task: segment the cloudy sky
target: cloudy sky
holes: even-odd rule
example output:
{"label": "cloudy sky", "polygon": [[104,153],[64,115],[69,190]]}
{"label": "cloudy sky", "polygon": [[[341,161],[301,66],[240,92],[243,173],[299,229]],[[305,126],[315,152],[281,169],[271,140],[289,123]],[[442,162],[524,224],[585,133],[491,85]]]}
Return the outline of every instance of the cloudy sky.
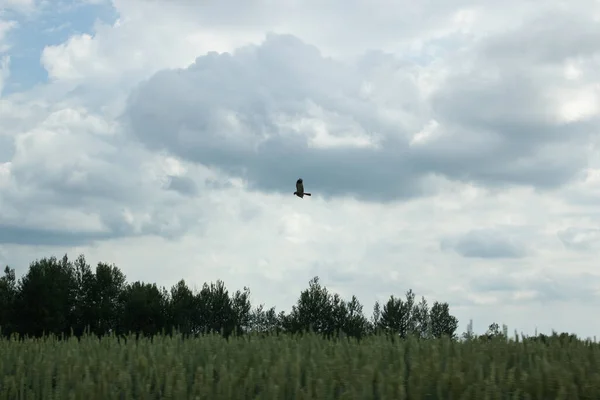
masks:
{"label": "cloudy sky", "polygon": [[[92,265],[100,261],[118,264],[130,281],[141,280],[171,286],[183,277],[192,287],[221,278],[232,291],[249,285],[254,302],[288,310],[315,274],[331,290],[347,298],[356,293],[370,317],[373,304],[412,289],[420,296],[449,303],[464,332],[471,317],[479,333],[494,321],[527,334],[555,329],[590,336],[600,334],[600,275],[597,256],[600,250],[600,156],[598,122],[600,111],[600,3],[591,0],[547,1],[433,0],[423,2],[367,0],[265,0],[197,2],[186,0],[0,0],[0,262],[24,274],[30,262],[41,257],[84,254]],[[299,176],[313,196],[302,200],[292,195]]]}

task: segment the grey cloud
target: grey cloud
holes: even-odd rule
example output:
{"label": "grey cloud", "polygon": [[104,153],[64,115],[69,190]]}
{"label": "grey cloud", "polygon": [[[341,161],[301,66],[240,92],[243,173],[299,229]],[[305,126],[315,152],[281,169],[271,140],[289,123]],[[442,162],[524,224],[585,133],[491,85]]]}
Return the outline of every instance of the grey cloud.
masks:
{"label": "grey cloud", "polygon": [[184,195],[190,196],[194,196],[198,193],[198,189],[195,182],[191,178],[183,176],[178,176],[168,175],[169,181],[167,189],[175,191]]}
{"label": "grey cloud", "polygon": [[357,279],[356,274],[340,269],[339,266],[334,263],[314,262],[310,269],[310,276],[318,276],[321,281],[335,282],[338,284],[347,284],[352,282]]}
{"label": "grey cloud", "polygon": [[37,245],[62,246],[77,246],[87,244],[97,240],[101,240],[118,237],[117,235],[104,233],[84,232],[72,232],[47,228],[35,228],[0,224],[0,244]]}
{"label": "grey cloud", "polygon": [[[549,274],[542,273],[531,276],[521,278],[514,274],[498,275],[483,275],[469,280],[469,287],[473,293],[488,293],[493,292],[501,296],[503,302],[517,301],[521,304],[525,301],[533,301],[545,303],[559,301],[596,301],[600,299],[600,276],[587,273],[559,274]],[[533,296],[525,299],[511,300],[511,294],[524,291],[533,292]]]}
{"label": "grey cloud", "polygon": [[506,292],[515,291],[519,289],[521,285],[520,285],[519,281],[512,276],[507,274],[499,275],[495,274],[493,275],[484,275],[471,279],[469,282],[470,287],[476,292]]}
{"label": "grey cloud", "polygon": [[[203,212],[194,208],[190,208],[179,202],[167,201],[161,198],[158,191],[151,194],[147,191],[148,197],[159,205],[154,205],[143,202],[131,201],[127,203],[112,201],[104,201],[94,198],[75,200],[66,194],[62,205],[48,205],[40,206],[34,198],[44,192],[37,191],[33,198],[21,199],[20,204],[16,204],[16,198],[4,194],[0,199],[6,207],[12,209],[16,214],[11,215],[10,222],[4,222],[0,215],[0,244],[38,245],[59,246],[81,246],[104,240],[152,235],[159,236],[168,239],[174,239],[179,237],[192,227],[203,228],[200,218]],[[59,215],[62,209],[77,210],[83,213],[96,213],[104,227],[102,231],[62,228],[61,220],[56,219],[57,228],[50,226],[54,220],[46,218],[41,219],[29,217],[26,223],[25,213],[33,209],[40,214],[51,211]],[[124,212],[125,207],[131,207],[135,213],[142,215],[142,219],[132,224],[128,222]],[[57,204],[61,197],[55,195]]]}
{"label": "grey cloud", "polygon": [[205,180],[204,184],[207,189],[212,189],[216,190],[223,189],[229,189],[233,188],[233,184],[229,181],[224,179],[214,179],[210,178],[206,180]]}
{"label": "grey cloud", "polygon": [[113,237],[130,237],[152,235],[159,236],[168,239],[176,239],[186,232],[189,228],[198,226],[200,216],[202,216],[202,211],[192,207],[186,207],[186,204],[178,201],[165,199],[159,191],[146,191],[149,196],[149,200],[145,202],[131,202],[127,205],[135,212],[141,213],[144,218],[133,224],[129,223],[124,215],[121,211],[123,206],[119,207],[118,203],[112,205],[117,205],[117,209],[106,209],[101,209],[102,221],[107,227]]}
{"label": "grey cloud", "polygon": [[441,241],[441,247],[446,250],[451,249],[466,258],[487,258],[491,259],[508,258],[522,258],[526,256],[527,252],[523,244],[516,241],[508,235],[499,231],[498,230],[474,230],[461,235],[455,238],[446,238]]}
{"label": "grey cloud", "polygon": [[562,230],[557,233],[558,238],[560,239],[564,246],[570,249],[581,251],[596,249],[600,244],[600,229],[590,228],[583,228],[571,227],[566,229]]}
{"label": "grey cloud", "polygon": [[584,57],[599,53],[600,32],[595,21],[589,17],[589,8],[582,7],[566,10],[552,9],[541,13],[527,23],[527,30],[514,29],[502,34],[483,44],[483,54],[485,58],[512,63],[521,63],[525,61],[531,61],[549,63],[561,63],[565,58],[574,57]]}
{"label": "grey cloud", "polygon": [[11,137],[5,136],[0,134],[0,164],[11,160],[14,153],[14,143]]}
{"label": "grey cloud", "polygon": [[[262,47],[242,49],[233,56],[212,54],[198,58],[195,64],[186,70],[160,72],[134,93],[130,100],[127,116],[135,135],[153,150],[167,149],[179,156],[211,166],[216,166],[232,174],[250,179],[250,188],[287,193],[300,175],[311,190],[324,196],[351,194],[362,198],[379,198],[408,197],[423,190],[407,162],[407,142],[389,137],[384,140],[384,150],[336,149],[311,149],[304,136],[277,126],[274,120],[279,116],[306,116],[306,101],[310,100],[328,110],[353,118],[374,131],[382,130],[394,134],[393,127],[378,122],[374,115],[374,105],[362,105],[358,94],[361,78],[353,71],[331,60],[322,58],[316,49],[290,36],[270,35]],[[229,128],[218,120],[218,112],[230,109],[245,126],[241,132],[228,132]]]}
{"label": "grey cloud", "polygon": [[[232,175],[247,179],[251,189],[287,193],[297,178],[302,177],[310,190],[325,197],[350,195],[368,201],[390,201],[424,195],[436,190],[424,184],[423,178],[435,174],[491,186],[514,185],[529,185],[541,188],[553,188],[569,181],[586,163],[586,159],[564,149],[575,148],[591,132],[591,122],[557,126],[547,115],[549,109],[543,93],[545,83],[542,78],[533,79],[538,72],[531,64],[532,71],[512,70],[500,71],[498,80],[486,82],[483,72],[451,76],[434,96],[431,104],[424,103],[414,82],[410,80],[411,64],[392,61],[393,57],[376,52],[367,53],[354,67],[324,57],[313,47],[292,36],[269,35],[262,45],[242,48],[232,54],[209,54],[199,58],[187,69],[160,72],[138,87],[130,97],[124,118],[134,136],[153,151],[165,150],[189,160],[218,168]],[[381,145],[377,148],[316,148],[309,146],[306,135],[310,130],[298,132],[277,124],[281,117],[300,118],[309,116],[307,101],[355,124]],[[376,79],[384,66],[389,73],[388,80],[405,73],[402,91],[391,96],[380,86],[376,94],[400,115],[406,115],[406,123],[391,123],[380,116],[382,104],[361,94],[362,83]],[[409,145],[409,137],[424,126],[432,116],[441,123],[442,136],[416,148]],[[331,123],[332,135],[342,135],[352,129],[348,124]],[[428,107],[433,107],[434,115],[428,116]],[[238,122],[227,121],[235,116]]]}
{"label": "grey cloud", "polygon": [[587,273],[558,276],[532,280],[528,283],[527,287],[537,292],[539,301],[570,301],[577,300],[588,301],[600,299],[600,276]]}
{"label": "grey cloud", "polygon": [[[451,133],[424,149],[424,153],[438,156],[438,164],[445,164],[447,176],[462,180],[472,180],[490,185],[523,184],[549,189],[562,185],[573,179],[587,164],[587,157],[580,157],[591,136],[597,134],[598,118],[557,124],[557,102],[549,97],[549,89],[569,87],[563,76],[563,64],[567,59],[589,56],[600,51],[600,40],[592,40],[600,35],[589,17],[569,12],[558,15],[555,11],[508,33],[491,37],[475,46],[470,56],[455,62],[472,66],[457,68],[457,72],[451,72],[445,82],[432,97],[433,117]],[[446,149],[458,147],[464,145],[460,160]],[[467,146],[478,151],[467,152]]]}
{"label": "grey cloud", "polygon": [[[80,121],[74,127],[65,122],[58,130],[52,125],[42,125],[39,132],[31,131],[22,135],[6,136],[13,143],[18,143],[11,158],[10,178],[0,193],[2,208],[0,215],[0,243],[17,244],[35,244],[57,246],[77,246],[110,239],[149,235],[156,235],[171,239],[178,237],[192,227],[197,227],[203,211],[190,206],[187,199],[175,194],[173,190],[193,195],[198,189],[193,181],[175,177],[167,189],[159,177],[153,177],[145,167],[151,154],[119,136],[87,131],[85,123]],[[73,213],[92,216],[95,229],[102,227],[103,231],[76,231],[66,228],[61,218],[69,218],[73,227],[79,223],[73,220]],[[50,130],[54,134],[43,149],[36,142]],[[25,137],[33,132],[35,136]]]}
{"label": "grey cloud", "polygon": [[[175,0],[161,3],[167,5],[167,9],[174,7],[193,17],[201,26],[217,31],[227,26],[234,26],[256,32],[278,30],[284,25],[287,32],[293,32],[312,42],[320,44],[327,51],[349,54],[355,52],[357,48],[401,48],[405,45],[410,48],[415,41],[422,44],[447,29],[450,24],[454,29],[453,18],[458,12],[483,11],[486,22],[490,19],[494,22],[501,20],[515,21],[522,20],[524,15],[539,13],[548,8],[557,8],[558,0],[549,0],[541,3],[528,0],[512,1],[503,4],[488,0],[464,0],[432,1],[416,3],[405,1],[392,2],[379,0],[361,1],[352,1],[351,6],[346,2],[338,0],[325,2],[309,0],[300,3],[291,1],[271,2],[254,2],[242,3],[238,1],[228,0],[217,3],[191,2],[187,0]],[[569,4],[570,8],[578,7],[581,2]]]}

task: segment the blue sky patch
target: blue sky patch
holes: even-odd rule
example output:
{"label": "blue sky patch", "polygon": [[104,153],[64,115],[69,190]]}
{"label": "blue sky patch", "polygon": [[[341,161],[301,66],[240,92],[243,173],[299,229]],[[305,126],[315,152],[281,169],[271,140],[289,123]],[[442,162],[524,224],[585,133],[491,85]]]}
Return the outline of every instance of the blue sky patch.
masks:
{"label": "blue sky patch", "polygon": [[6,13],[2,15],[3,19],[16,20],[20,25],[7,33],[6,41],[12,46],[7,53],[11,57],[10,70],[10,76],[5,85],[3,95],[26,90],[38,84],[46,82],[48,78],[47,72],[40,63],[41,54],[45,46],[55,45],[65,42],[71,36],[84,33],[93,34],[96,21],[110,24],[114,23],[118,16],[116,11],[111,4],[88,4],[71,2],[67,3],[55,3],[53,8],[48,7],[32,17],[26,17],[12,13]]}

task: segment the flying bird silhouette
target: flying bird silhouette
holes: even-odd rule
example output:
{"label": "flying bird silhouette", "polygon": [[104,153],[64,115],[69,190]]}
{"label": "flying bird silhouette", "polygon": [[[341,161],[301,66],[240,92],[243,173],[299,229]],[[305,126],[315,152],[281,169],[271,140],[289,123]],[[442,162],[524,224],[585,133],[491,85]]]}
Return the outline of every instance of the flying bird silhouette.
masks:
{"label": "flying bird silhouette", "polygon": [[311,193],[305,193],[304,190],[303,181],[301,178],[297,180],[296,185],[296,192],[293,194],[299,197],[303,199],[304,195],[309,196],[311,196]]}

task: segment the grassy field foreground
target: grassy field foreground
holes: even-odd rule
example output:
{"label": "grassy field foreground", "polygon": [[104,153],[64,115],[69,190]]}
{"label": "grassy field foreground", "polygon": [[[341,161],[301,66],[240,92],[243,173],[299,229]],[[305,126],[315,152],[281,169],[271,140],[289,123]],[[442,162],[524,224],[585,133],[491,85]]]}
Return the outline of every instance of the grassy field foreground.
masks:
{"label": "grassy field foreground", "polygon": [[61,341],[52,338],[24,341],[0,340],[0,399],[137,399],[322,399],[474,399],[600,399],[600,344],[579,342],[550,345],[530,341],[520,342],[506,340],[459,342],[447,340],[410,340],[393,342],[383,337],[371,337],[359,343],[347,340],[331,341],[314,336],[294,338],[284,336],[263,338],[253,337],[226,340],[214,335],[192,339],[165,336],[149,339],[119,341],[112,336],[101,340],[91,337]]}

